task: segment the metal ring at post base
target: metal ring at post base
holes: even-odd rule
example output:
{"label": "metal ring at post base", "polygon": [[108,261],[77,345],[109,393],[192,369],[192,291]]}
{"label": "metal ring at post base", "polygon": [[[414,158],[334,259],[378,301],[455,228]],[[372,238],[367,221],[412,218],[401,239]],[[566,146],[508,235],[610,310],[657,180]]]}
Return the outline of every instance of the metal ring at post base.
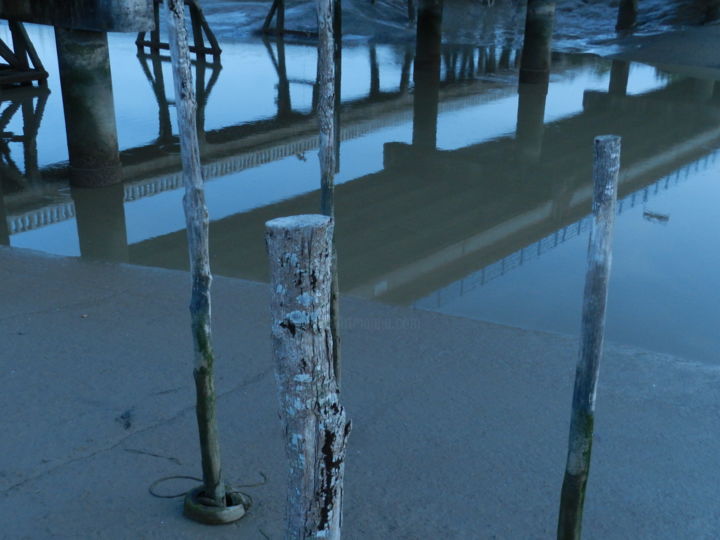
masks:
{"label": "metal ring at post base", "polygon": [[186,495],[184,501],[183,514],[188,518],[200,523],[211,525],[219,525],[231,523],[238,520],[244,516],[247,510],[246,500],[238,493],[226,493],[226,500],[227,506],[223,507],[210,506],[202,503],[199,499],[203,492],[203,486],[190,490]]}

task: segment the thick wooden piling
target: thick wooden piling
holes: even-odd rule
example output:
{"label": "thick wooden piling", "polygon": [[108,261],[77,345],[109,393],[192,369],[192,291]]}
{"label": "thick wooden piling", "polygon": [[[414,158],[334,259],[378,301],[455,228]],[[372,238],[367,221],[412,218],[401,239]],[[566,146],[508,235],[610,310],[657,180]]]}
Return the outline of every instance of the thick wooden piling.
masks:
{"label": "thick wooden piling", "polygon": [[554,22],[555,0],[528,0],[519,78],[520,83],[548,83],[551,64],[551,50],[553,26]]}
{"label": "thick wooden piling", "polygon": [[344,462],[350,426],[339,400],[339,389],[332,365],[333,345],[330,323],[330,312],[333,221],[329,216],[306,215],[275,219],[266,223],[266,241],[270,265],[272,338],[277,378],[281,417],[284,427],[289,467],[285,538],[289,540],[322,539],[340,540],[341,535]]}
{"label": "thick wooden piling", "polygon": [[192,519],[209,523],[222,523],[236,519],[244,515],[244,510],[233,513],[223,511],[228,502],[222,473],[215,407],[215,393],[213,375],[214,356],[211,337],[211,301],[210,288],[212,279],[209,261],[209,219],[205,199],[196,123],[196,105],[184,16],[184,0],[168,0],[169,24],[169,37],[178,120],[185,191],[183,202],[185,212],[192,284],[192,292],[190,305],[191,323],[194,347],[194,374],[197,398],[196,408],[201,450],[203,477],[203,486],[199,492],[193,492],[185,501],[185,514]]}
{"label": "thick wooden piling", "polygon": [[591,459],[596,391],[600,361],[602,353],[608,285],[612,254],[611,248],[620,164],[621,138],[617,136],[608,135],[595,138],[593,173],[594,190],[592,207],[593,221],[589,242],[587,271],[583,303],[580,350],[574,388],[566,468],[561,496],[557,536],[559,540],[575,540],[580,539],[584,499]]}

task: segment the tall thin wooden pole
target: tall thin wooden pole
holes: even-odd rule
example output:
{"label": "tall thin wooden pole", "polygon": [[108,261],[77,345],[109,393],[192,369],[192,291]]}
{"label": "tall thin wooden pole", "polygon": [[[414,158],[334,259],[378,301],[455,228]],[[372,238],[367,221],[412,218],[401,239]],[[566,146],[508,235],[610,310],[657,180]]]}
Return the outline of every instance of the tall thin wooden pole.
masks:
{"label": "tall thin wooden pole", "polygon": [[270,266],[272,337],[281,413],[286,441],[286,450],[290,465],[288,481],[286,540],[320,539],[341,540],[344,463],[350,426],[339,400],[339,388],[332,367],[332,341],[330,319],[331,274],[333,223],[330,217],[318,215],[306,215],[275,219],[266,223],[266,240]]}
{"label": "tall thin wooden pole", "polygon": [[183,201],[186,219],[192,286],[190,308],[194,350],[194,376],[196,384],[197,400],[196,406],[202,459],[204,497],[211,505],[222,507],[226,505],[225,487],[221,475],[220,453],[215,410],[215,393],[213,377],[214,357],[211,340],[211,303],[210,288],[212,279],[209,262],[209,219],[205,199],[196,124],[196,105],[184,16],[184,0],[168,0],[169,22],[169,39],[176,99],[185,192]]}
{"label": "tall thin wooden pole", "polygon": [[[334,178],[337,168],[337,138],[336,93],[336,78],[337,41],[342,38],[334,32],[338,27],[338,22],[335,16],[336,0],[317,0],[318,37],[318,62],[317,66],[319,135],[320,139],[319,157],[321,173],[321,213],[334,219]],[[333,357],[332,362],[336,380],[340,385],[341,373],[341,350],[339,324],[339,283],[337,267],[337,256],[333,236],[333,243],[331,272],[332,276],[330,319],[333,348]]]}
{"label": "tall thin wooden pole", "polygon": [[611,248],[620,164],[621,138],[613,135],[597,136],[594,142],[593,180],[594,184],[593,205],[593,223],[589,241],[587,270],[582,317],[580,354],[576,370],[566,468],[562,489],[559,516],[557,537],[561,540],[580,539],[585,491],[590,467],[596,392],[600,361],[602,353],[608,285],[611,262]]}

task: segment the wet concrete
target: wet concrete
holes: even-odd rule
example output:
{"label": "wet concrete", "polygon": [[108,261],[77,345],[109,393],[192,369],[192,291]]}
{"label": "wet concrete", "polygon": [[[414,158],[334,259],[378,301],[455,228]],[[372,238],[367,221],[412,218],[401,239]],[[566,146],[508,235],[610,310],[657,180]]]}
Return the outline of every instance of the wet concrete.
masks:
{"label": "wet concrete", "polygon": [[[209,529],[181,517],[181,500],[154,498],[147,487],[164,476],[200,474],[193,406],[192,360],[187,308],[189,277],[181,272],[82,261],[2,248],[0,254],[1,289],[5,308],[0,328],[5,348],[0,389],[5,434],[0,443],[0,520],[5,538],[282,538],[285,469],[268,336],[268,285],[217,277],[214,286],[215,339],[218,356],[218,409],[226,479],[236,486],[267,480],[262,486],[244,488],[256,501],[249,515],[235,525]],[[341,311],[345,365],[343,399],[354,425],[347,459],[344,537],[350,539],[427,538],[552,538],[563,467],[577,343],[571,337],[527,331],[344,297]],[[586,509],[585,538],[710,538],[720,525],[714,503],[720,489],[720,472],[716,466],[720,412],[715,390],[720,382],[719,368],[611,343],[606,348],[598,395],[595,446]],[[158,485],[157,492],[168,494],[190,488],[194,482],[176,480]]]}

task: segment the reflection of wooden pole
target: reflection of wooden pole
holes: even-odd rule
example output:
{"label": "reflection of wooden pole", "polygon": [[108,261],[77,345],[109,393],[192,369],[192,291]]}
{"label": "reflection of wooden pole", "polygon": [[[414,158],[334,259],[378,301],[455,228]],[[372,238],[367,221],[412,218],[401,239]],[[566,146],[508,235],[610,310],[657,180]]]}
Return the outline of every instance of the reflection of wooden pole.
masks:
{"label": "reflection of wooden pole", "polygon": [[554,0],[528,0],[519,81],[523,83],[546,83],[549,79],[549,75],[551,64],[551,50],[555,5]]}
{"label": "reflection of wooden pole", "polygon": [[275,219],[266,223],[266,242],[270,265],[272,337],[281,413],[286,441],[286,451],[290,463],[288,483],[285,538],[289,540],[323,539],[340,540],[343,493],[344,462],[350,426],[339,400],[339,389],[332,368],[332,342],[330,324],[330,310],[333,222],[328,216],[307,215]]}
{"label": "reflection of wooden pole", "polygon": [[620,136],[600,136],[595,139],[593,173],[594,188],[593,201],[593,221],[588,250],[588,267],[585,286],[582,320],[580,353],[576,371],[566,469],[562,489],[558,527],[558,540],[576,540],[580,538],[584,499],[590,465],[593,434],[596,389],[603,344],[606,305],[611,259],[611,246],[617,194],[617,185],[620,166]]}
{"label": "reflection of wooden pole", "polygon": [[10,246],[10,238],[9,229],[7,221],[7,215],[5,206],[4,201],[4,196],[1,179],[0,182],[0,245]]}
{"label": "reflection of wooden pole", "polygon": [[518,90],[518,108],[516,130],[516,143],[523,156],[533,159],[538,159],[541,155],[544,131],[544,117],[548,87],[547,84],[520,84]]}
{"label": "reflection of wooden pole", "polygon": [[441,59],[441,35],[443,0],[421,0],[418,14],[415,61],[413,75],[415,84],[413,116],[413,145],[436,149],[437,123]]}
{"label": "reflection of wooden pole", "polygon": [[614,95],[625,96],[627,93],[627,87],[629,79],[630,63],[622,60],[613,60],[611,69],[608,92]]}
{"label": "reflection of wooden pole", "polygon": [[616,28],[618,31],[631,29],[635,26],[636,22],[638,7],[638,0],[620,0],[619,4]]}
{"label": "reflection of wooden pole", "polygon": [[220,453],[215,410],[215,393],[213,377],[214,356],[211,340],[211,304],[210,287],[212,279],[209,262],[209,220],[205,199],[202,172],[200,163],[195,112],[196,105],[184,19],[184,0],[168,0],[169,22],[169,38],[173,71],[185,190],[184,203],[192,280],[192,294],[190,306],[195,362],[194,373],[197,395],[197,416],[201,448],[204,490],[203,497],[208,500],[210,506],[222,507],[226,505],[225,487],[221,477]]}
{"label": "reflection of wooden pole", "polygon": [[128,248],[124,207],[124,188],[121,183],[110,186],[90,189],[86,188],[72,188],[71,193],[75,209],[76,222],[81,256],[85,258],[116,262],[128,262]]}
{"label": "reflection of wooden pole", "polygon": [[[338,88],[336,84],[336,66],[335,62],[338,57],[337,41],[342,37],[335,34],[337,22],[334,12],[336,0],[318,0],[317,5],[318,31],[319,36],[317,77],[318,83],[318,111],[320,144],[319,155],[321,174],[321,213],[334,219],[335,208],[334,201],[334,178],[337,168],[338,125],[336,92]],[[332,362],[335,377],[339,387],[341,375],[341,352],[339,322],[339,279],[337,269],[337,257],[333,239],[331,274],[330,322],[333,345]]]}

